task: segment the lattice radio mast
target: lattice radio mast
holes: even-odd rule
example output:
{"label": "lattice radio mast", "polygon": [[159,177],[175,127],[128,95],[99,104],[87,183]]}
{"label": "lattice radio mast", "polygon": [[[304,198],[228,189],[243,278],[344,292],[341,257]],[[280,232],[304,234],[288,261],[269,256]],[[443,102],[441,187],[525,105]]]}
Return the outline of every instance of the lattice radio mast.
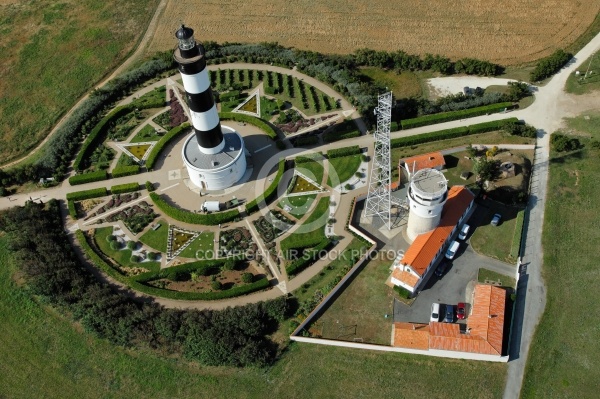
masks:
{"label": "lattice radio mast", "polygon": [[369,183],[369,188],[365,206],[365,216],[368,217],[378,215],[390,231],[392,226],[391,221],[391,168],[390,135],[391,120],[392,98],[392,92],[388,92],[378,96],[378,106],[375,110],[377,118],[377,126],[374,136],[375,140],[374,149],[374,156]]}

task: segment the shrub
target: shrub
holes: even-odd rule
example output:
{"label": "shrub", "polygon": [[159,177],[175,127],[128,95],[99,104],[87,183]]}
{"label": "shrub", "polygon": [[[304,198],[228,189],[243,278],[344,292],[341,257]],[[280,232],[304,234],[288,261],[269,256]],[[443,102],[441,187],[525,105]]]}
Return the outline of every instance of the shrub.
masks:
{"label": "shrub", "polygon": [[137,242],[131,240],[127,242],[127,248],[130,250],[135,250],[137,246]]}
{"label": "shrub", "polygon": [[568,151],[572,151],[578,149],[580,146],[580,141],[576,138],[571,138],[567,136],[561,134],[553,133],[550,138],[551,147],[555,151],[559,152]]}
{"label": "shrub", "polygon": [[104,187],[92,189],[67,193],[66,198],[71,201],[79,201],[94,198],[106,196],[108,195],[108,190]]}
{"label": "shrub", "polygon": [[165,146],[180,134],[186,130],[191,125],[186,122],[170,130],[162,137],[160,139],[152,149],[146,161],[146,166],[148,170],[152,169],[160,153]]}
{"label": "shrub", "polygon": [[518,121],[517,117],[507,119],[482,123],[463,127],[447,129],[411,136],[403,137],[391,140],[391,147],[395,148],[415,145],[429,142],[442,140],[482,133],[502,129],[507,121]]}
{"label": "shrub", "polygon": [[121,248],[121,244],[117,241],[112,241],[110,244],[110,248],[114,251],[120,250]]}
{"label": "shrub", "polygon": [[130,258],[130,262],[135,263],[139,263],[141,260],[139,256],[137,255],[132,255]]}
{"label": "shrub", "polygon": [[76,210],[74,201],[72,200],[68,200],[67,202],[69,214],[73,219],[78,219],[78,215]]}
{"label": "shrub", "polygon": [[222,285],[218,280],[217,282],[216,280],[211,282],[211,288],[216,291],[218,291],[222,289]]}
{"label": "shrub", "polygon": [[353,146],[347,147],[342,148],[329,150],[327,153],[327,158],[329,159],[348,156],[352,155],[356,155],[361,153],[361,148],[357,145]]}
{"label": "shrub", "polygon": [[500,112],[507,108],[512,108],[512,102],[505,102],[503,103],[494,104],[457,111],[446,112],[422,116],[416,118],[403,120],[401,123],[403,129],[407,129],[450,121],[467,118],[493,113]]}
{"label": "shrub", "polygon": [[140,171],[140,166],[138,165],[133,165],[129,166],[121,166],[114,169],[111,173],[111,174],[113,178],[117,178],[127,176],[138,174]]}
{"label": "shrub", "polygon": [[302,136],[304,137],[299,137],[294,140],[294,146],[297,147],[308,145],[312,145],[320,143],[319,142],[319,138],[316,136]]}
{"label": "shrub", "polygon": [[252,283],[254,278],[254,275],[251,273],[243,273],[241,278],[243,283]]}
{"label": "shrub", "polygon": [[369,156],[365,154],[361,155],[361,161],[364,162],[368,162],[369,160]]}
{"label": "shrub", "polygon": [[140,189],[140,185],[137,183],[124,183],[126,184],[115,185],[110,188],[111,195],[112,194],[118,194],[132,192],[136,191]]}
{"label": "shrub", "polygon": [[505,123],[504,130],[508,133],[512,135],[531,138],[535,138],[537,135],[537,130],[532,126],[524,123],[512,121]]}
{"label": "shrub", "polygon": [[569,61],[572,57],[572,54],[568,53],[561,49],[558,49],[551,55],[539,61],[534,70],[530,74],[530,80],[534,82],[540,81],[553,75],[562,69]]}
{"label": "shrub", "polygon": [[92,182],[106,180],[108,179],[108,174],[104,169],[99,171],[91,172],[73,176],[69,178],[69,182],[71,186]]}
{"label": "shrub", "polygon": [[108,235],[106,238],[107,242],[111,243],[112,242],[116,241],[117,239],[115,235]]}
{"label": "shrub", "polygon": [[222,266],[222,269],[228,271],[234,270],[236,263],[234,260],[228,260],[224,262]]}
{"label": "shrub", "polygon": [[107,129],[113,121],[130,112],[134,108],[130,105],[124,105],[116,108],[104,117],[92,130],[84,142],[73,164],[74,169],[79,171],[83,169],[83,159],[96,147],[103,141],[105,132],[106,134]]}
{"label": "shrub", "polygon": [[217,225],[223,223],[229,222],[239,217],[239,211],[235,209],[223,212],[208,214],[198,214],[173,206],[168,203],[159,195],[153,192],[149,194],[149,196],[157,207],[168,216],[174,219],[185,223],[207,225]]}
{"label": "shrub", "polygon": [[348,191],[349,191],[353,189],[353,186],[349,183],[348,183],[343,187]]}
{"label": "shrub", "polygon": [[148,252],[146,256],[148,260],[153,261],[154,261],[158,259],[158,255],[156,253],[152,252]]}
{"label": "shrub", "polygon": [[269,186],[262,195],[253,200],[246,204],[245,208],[247,214],[253,213],[259,210],[259,206],[263,203],[269,203],[273,199],[276,194],[279,183],[284,173],[285,169],[285,159],[281,158],[278,165],[278,170],[275,177]]}
{"label": "shrub", "polygon": [[146,181],[145,186],[146,190],[149,192],[153,192],[155,189],[154,184],[149,181]]}
{"label": "shrub", "polygon": [[[332,243],[328,238],[324,240],[319,242],[314,248],[306,250],[303,256],[293,261],[286,267],[286,271],[288,275],[296,275],[316,261],[323,251],[328,249]],[[284,250],[282,247],[282,251]],[[306,244],[310,245],[309,243]]]}
{"label": "shrub", "polygon": [[220,94],[219,97],[219,101],[222,102],[227,102],[229,101],[238,99],[240,96],[240,91],[236,90],[232,90],[225,93]]}
{"label": "shrub", "polygon": [[411,292],[402,287],[396,286],[394,286],[394,290],[401,298],[408,299],[411,297]]}

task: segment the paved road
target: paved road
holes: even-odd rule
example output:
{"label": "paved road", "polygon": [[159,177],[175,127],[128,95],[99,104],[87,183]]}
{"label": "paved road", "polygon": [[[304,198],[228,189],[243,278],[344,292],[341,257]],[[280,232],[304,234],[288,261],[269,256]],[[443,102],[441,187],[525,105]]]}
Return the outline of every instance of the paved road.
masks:
{"label": "paved road", "polygon": [[531,194],[525,221],[524,248],[522,248],[522,263],[526,265],[521,274],[518,286],[518,294],[515,312],[515,321],[509,349],[510,359],[504,395],[505,399],[519,398],[523,381],[527,357],[534,332],[544,310],[546,302],[546,291],[541,273],[542,269],[543,251],[541,240],[544,216],[544,209],[547,191],[549,148],[549,134],[562,126],[563,118],[570,115],[568,110],[572,108],[572,104],[567,104],[571,99],[563,93],[566,80],[582,62],[600,48],[600,35],[597,35],[592,41],[576,54],[573,62],[552,78],[546,86],[540,87],[533,105],[517,114],[539,130],[531,181]]}

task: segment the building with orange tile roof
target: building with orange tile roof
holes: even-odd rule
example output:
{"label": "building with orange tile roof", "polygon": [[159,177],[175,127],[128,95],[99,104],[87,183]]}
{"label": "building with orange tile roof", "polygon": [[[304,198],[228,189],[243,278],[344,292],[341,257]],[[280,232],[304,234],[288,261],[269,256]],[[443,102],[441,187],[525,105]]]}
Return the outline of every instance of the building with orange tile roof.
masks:
{"label": "building with orange tile roof", "polygon": [[445,165],[445,160],[443,154],[440,152],[433,152],[425,154],[419,155],[400,160],[400,165],[404,162],[404,166],[410,175],[411,175],[420,170],[425,169],[431,169],[442,170]]}
{"label": "building with orange tile roof", "polygon": [[502,288],[490,285],[477,284],[474,289],[471,315],[467,319],[466,329],[461,332],[461,325],[456,323],[448,323],[430,322],[428,326],[417,323],[394,323],[392,338],[393,338],[392,346],[413,349],[423,349],[425,340],[427,343],[426,350],[454,351],[496,356],[502,356],[504,327],[505,319],[506,291]]}
{"label": "building with orange tile roof", "polygon": [[[406,289],[414,295],[426,282],[433,270],[433,266],[444,252],[445,248],[473,205],[475,196],[464,186],[452,186],[448,192],[448,198],[444,206],[438,227],[427,233],[417,236],[404,255],[394,261],[391,279],[392,284]],[[419,279],[415,284],[414,278]]]}

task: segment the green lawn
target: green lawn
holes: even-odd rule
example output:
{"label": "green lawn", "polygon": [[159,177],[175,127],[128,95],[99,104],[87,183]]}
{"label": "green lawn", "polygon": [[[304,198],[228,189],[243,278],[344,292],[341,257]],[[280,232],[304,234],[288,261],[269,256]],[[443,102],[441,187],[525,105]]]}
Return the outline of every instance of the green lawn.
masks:
{"label": "green lawn", "polygon": [[403,72],[399,74],[394,71],[388,71],[375,67],[364,67],[359,70],[365,81],[387,88],[392,91],[395,98],[420,97],[423,93],[420,80],[418,74],[409,71]]}
{"label": "green lawn", "polygon": [[329,203],[330,199],[329,196],[321,198],[312,212],[302,225],[291,234],[282,240],[281,245],[282,248],[297,248],[302,243],[310,239],[314,241],[325,239],[324,229],[329,215]]}
{"label": "green lawn", "polygon": [[351,178],[357,172],[361,162],[361,155],[353,155],[344,157],[334,158],[329,160],[329,167],[327,185],[332,186],[342,184]]}
{"label": "green lawn", "polygon": [[203,259],[215,257],[214,250],[214,232],[203,232],[193,241],[192,241],[188,247],[181,252],[179,256],[186,258]]}
{"label": "green lawn", "polygon": [[[512,264],[516,263],[516,259],[510,258],[511,248],[515,230],[517,215],[521,208],[509,206],[488,199],[479,203],[474,214],[470,220],[479,224],[471,227],[476,229],[470,239],[470,243],[475,251],[481,254]],[[502,217],[501,222],[498,226],[492,226],[490,223],[495,213],[499,213]]]}
{"label": "green lawn", "polygon": [[[151,248],[163,253],[166,253],[167,249],[168,231],[168,224],[165,220],[161,219],[154,223],[159,223],[160,227],[156,230],[153,231],[151,227],[138,239],[143,243]],[[153,226],[154,224],[150,225]]]}
{"label": "green lawn", "polygon": [[102,252],[109,257],[114,260],[123,267],[142,267],[152,271],[156,271],[160,269],[160,262],[145,262],[139,263],[130,261],[132,251],[125,247],[119,250],[112,250],[106,238],[111,235],[113,230],[112,227],[104,227],[95,229],[94,239],[97,245]]}
{"label": "green lawn", "polygon": [[[566,83],[565,88],[568,93],[577,94],[579,95],[595,91],[600,89],[600,54],[595,53],[594,55],[584,61],[578,69],[580,71],[580,75],[570,74]],[[584,79],[584,75],[588,69],[593,72]]]}
{"label": "green lawn", "polygon": [[482,283],[497,282],[503,287],[510,288],[515,288],[516,282],[515,278],[498,273],[484,268],[480,268],[478,272],[478,282]]}
{"label": "green lawn", "polygon": [[[569,154],[552,152],[549,167],[549,179],[542,239],[544,254],[543,275],[547,290],[547,302],[545,310],[532,342],[525,374],[522,398],[593,398],[597,396],[597,383],[600,379],[600,342],[598,338],[598,329],[600,293],[600,274],[598,270],[598,243],[600,239],[600,230],[598,224],[600,188],[597,181],[600,174],[599,151],[590,148],[588,140],[582,140],[585,149]],[[600,115],[596,114],[588,121],[582,117],[568,120],[569,127],[591,134],[594,140],[600,140]]]}
{"label": "green lawn", "polygon": [[[322,315],[313,324],[313,328],[321,333],[324,338],[347,340],[351,341],[357,338],[361,338],[364,342],[385,345],[390,345],[391,337],[392,317],[385,318],[385,315],[391,316],[393,312],[392,305],[394,295],[392,289],[384,284],[390,273],[389,268],[392,261],[375,259],[367,264]],[[355,249],[366,248],[364,244],[353,242],[349,248]],[[334,264],[342,261],[336,260]]]}
{"label": "green lawn", "polygon": [[291,211],[287,212],[298,219],[302,218],[310,208],[316,197],[316,194],[309,195],[287,197],[285,197],[277,204],[282,210],[287,205],[293,209]]}
{"label": "green lawn", "polygon": [[129,142],[133,143],[152,141],[157,141],[163,136],[156,134],[156,130],[152,125],[146,124]]}
{"label": "green lawn", "polygon": [[[144,32],[159,0],[143,0],[134,2],[104,1],[94,0],[70,3],[42,0],[32,2],[4,3],[0,10],[0,42],[3,70],[0,74],[0,130],[0,160],[7,162],[25,154],[40,142],[65,112],[69,109],[103,77],[107,75],[126,58]],[[17,33],[25,26],[29,27],[26,34]]]}
{"label": "green lawn", "polygon": [[[256,398],[265,397],[308,398],[348,398],[348,384],[351,380],[353,395],[357,397],[398,397],[398,387],[403,385],[402,396],[406,398],[454,398],[474,397],[485,398],[501,398],[506,369],[504,364],[450,360],[390,353],[347,349],[305,344],[291,344],[276,365],[265,369],[213,367],[203,367],[178,358],[169,357],[161,358],[146,350],[130,350],[115,346],[84,332],[69,321],[31,298],[26,291],[17,286],[10,275],[14,269],[8,256],[6,238],[0,238],[0,292],[0,331],[7,345],[0,345],[0,397],[27,399],[33,397],[56,398],[172,398],[175,392],[178,398],[195,398],[199,396],[215,398]],[[458,380],[462,381],[460,390],[449,389],[443,384],[432,384],[432,381]]]}
{"label": "green lawn", "polygon": [[316,183],[321,184],[323,183],[324,169],[322,161],[310,161],[306,162],[303,162],[295,166],[297,170],[316,182]]}

